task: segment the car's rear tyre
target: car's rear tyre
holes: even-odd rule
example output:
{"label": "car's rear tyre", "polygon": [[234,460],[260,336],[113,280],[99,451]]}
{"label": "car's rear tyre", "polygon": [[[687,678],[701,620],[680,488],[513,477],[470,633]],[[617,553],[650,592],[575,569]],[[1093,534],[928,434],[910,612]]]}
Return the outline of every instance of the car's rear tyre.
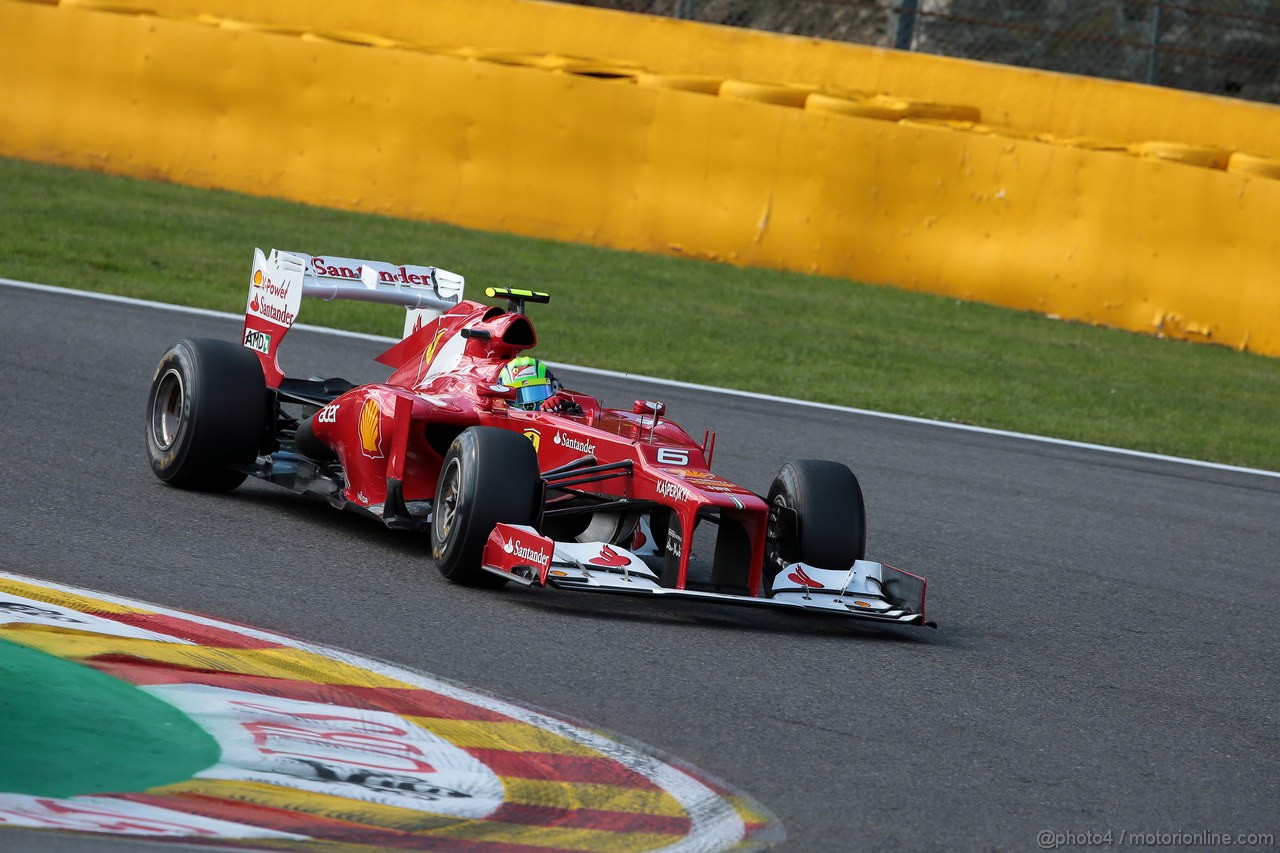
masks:
{"label": "car's rear tyre", "polygon": [[470,427],[454,439],[445,455],[437,485],[430,531],[433,557],[441,574],[449,581],[472,586],[494,587],[503,585],[505,579],[480,569],[483,548],[494,526],[499,522],[526,525],[535,525],[541,508],[542,485],[536,452],[528,439],[518,433],[491,427]]}
{"label": "car's rear tyre", "polygon": [[802,562],[817,568],[839,570],[847,569],[865,554],[866,529],[865,510],[861,489],[855,474],[846,465],[824,460],[797,460],[784,464],[771,485],[767,498],[769,510],[764,561],[764,588],[769,591],[773,578],[788,564]]}
{"label": "car's rear tyre", "polygon": [[146,444],[150,465],[157,478],[175,487],[208,491],[231,490],[243,482],[247,474],[233,469],[233,465],[253,463],[258,454],[266,427],[268,394],[260,363],[253,352],[226,341],[207,339],[181,339],[163,355],[150,388],[147,411]]}

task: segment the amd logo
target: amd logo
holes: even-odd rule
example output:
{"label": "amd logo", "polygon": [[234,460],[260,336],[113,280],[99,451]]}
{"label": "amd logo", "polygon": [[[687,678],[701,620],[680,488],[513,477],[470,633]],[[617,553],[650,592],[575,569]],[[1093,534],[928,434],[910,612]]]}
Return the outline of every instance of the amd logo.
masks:
{"label": "amd logo", "polygon": [[246,328],[243,341],[244,346],[265,355],[270,353],[271,340],[271,336],[261,331]]}

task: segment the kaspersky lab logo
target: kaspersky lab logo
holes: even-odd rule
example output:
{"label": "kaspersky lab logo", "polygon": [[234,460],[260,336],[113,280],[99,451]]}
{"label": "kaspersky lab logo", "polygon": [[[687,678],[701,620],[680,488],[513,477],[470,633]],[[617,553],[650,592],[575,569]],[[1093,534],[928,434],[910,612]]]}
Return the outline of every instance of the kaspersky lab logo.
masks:
{"label": "kaspersky lab logo", "polygon": [[665,480],[657,482],[656,491],[659,496],[678,501],[686,501],[692,499],[692,495],[677,484]]}
{"label": "kaspersky lab logo", "polygon": [[504,552],[519,559],[529,561],[542,568],[550,567],[551,556],[546,554],[542,549],[534,550],[518,543],[513,539],[509,539],[503,546]]}

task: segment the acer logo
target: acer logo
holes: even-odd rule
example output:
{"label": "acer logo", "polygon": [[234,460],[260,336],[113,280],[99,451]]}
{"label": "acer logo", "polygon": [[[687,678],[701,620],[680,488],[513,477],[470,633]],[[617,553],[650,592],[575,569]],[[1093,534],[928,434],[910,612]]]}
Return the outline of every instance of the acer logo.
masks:
{"label": "acer logo", "polygon": [[338,408],[335,404],[330,404],[321,409],[316,418],[317,422],[322,423],[332,424],[336,423],[336,417]]}

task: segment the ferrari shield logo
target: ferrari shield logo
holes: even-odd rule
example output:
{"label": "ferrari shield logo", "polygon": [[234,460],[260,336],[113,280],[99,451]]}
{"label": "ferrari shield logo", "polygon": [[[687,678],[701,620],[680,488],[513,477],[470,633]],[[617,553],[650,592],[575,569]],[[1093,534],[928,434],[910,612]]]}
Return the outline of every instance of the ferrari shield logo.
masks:
{"label": "ferrari shield logo", "polygon": [[531,442],[536,454],[540,449],[540,434],[538,430],[534,429],[527,429],[523,431],[523,435]]}
{"label": "ferrari shield logo", "polygon": [[423,353],[421,364],[424,370],[429,367],[435,355],[441,339],[444,335],[446,330],[442,328],[437,331],[432,340]]}

